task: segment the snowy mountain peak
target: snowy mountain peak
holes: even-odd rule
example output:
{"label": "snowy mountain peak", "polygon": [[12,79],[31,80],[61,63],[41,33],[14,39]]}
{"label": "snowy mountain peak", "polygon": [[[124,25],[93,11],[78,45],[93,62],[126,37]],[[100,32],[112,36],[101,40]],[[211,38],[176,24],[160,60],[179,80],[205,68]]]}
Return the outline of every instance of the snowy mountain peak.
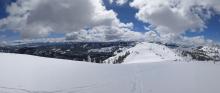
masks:
{"label": "snowy mountain peak", "polygon": [[119,58],[124,56],[124,60],[123,61],[125,64],[130,63],[143,63],[154,62],[169,61],[181,60],[183,58],[181,57],[180,57],[178,53],[177,53],[173,50],[172,49],[167,47],[167,46],[154,43],[143,42],[139,43],[135,46],[120,53],[115,56],[110,58],[104,61],[107,63],[113,63],[117,61],[114,61],[119,59]]}

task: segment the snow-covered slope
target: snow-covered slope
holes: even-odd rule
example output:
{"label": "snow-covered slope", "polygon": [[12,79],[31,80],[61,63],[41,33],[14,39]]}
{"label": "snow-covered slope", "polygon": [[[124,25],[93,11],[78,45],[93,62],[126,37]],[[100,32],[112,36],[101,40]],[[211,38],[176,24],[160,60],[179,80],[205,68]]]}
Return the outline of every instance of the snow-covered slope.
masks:
{"label": "snow-covered slope", "polygon": [[220,61],[220,47],[217,45],[205,45],[207,46],[202,46],[186,47],[181,47],[181,46],[175,49],[179,51],[182,56],[187,57],[191,60],[195,60],[206,61]]}
{"label": "snow-covered slope", "polygon": [[206,52],[207,55],[213,58],[213,59],[220,60],[219,58],[220,54],[220,48],[215,46],[209,47],[211,46],[204,46],[199,50]]}
{"label": "snow-covered slope", "polygon": [[183,58],[181,57],[180,57],[178,53],[177,53],[173,50],[164,45],[156,44],[156,43],[140,42],[142,43],[138,43],[136,46],[124,51],[121,53],[117,54],[117,55],[110,58],[104,61],[107,63],[112,63],[116,60],[121,56],[126,55],[124,54],[129,53],[125,58],[123,63],[141,63],[154,62],[169,61],[180,60]]}
{"label": "snow-covered slope", "polygon": [[107,64],[95,64],[64,60],[39,57],[25,55],[13,54],[6,54],[0,53],[0,93],[220,93],[220,88],[219,90],[220,82],[220,64],[205,63],[201,63],[193,62],[195,63],[173,62],[169,61],[165,62],[143,63],[113,65]]}
{"label": "snow-covered slope", "polygon": [[154,62],[166,61],[179,60],[182,58],[178,56],[178,54],[174,52],[174,51],[167,47],[166,46],[153,43],[141,42],[143,43],[141,43],[134,47],[130,49],[129,48],[130,55],[123,61],[126,63],[133,63]]}

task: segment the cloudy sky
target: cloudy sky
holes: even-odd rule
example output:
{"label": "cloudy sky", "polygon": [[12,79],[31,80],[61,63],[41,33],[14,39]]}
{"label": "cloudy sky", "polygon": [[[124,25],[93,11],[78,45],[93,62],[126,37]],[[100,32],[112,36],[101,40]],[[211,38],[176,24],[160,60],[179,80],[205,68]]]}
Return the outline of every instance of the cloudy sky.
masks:
{"label": "cloudy sky", "polygon": [[0,0],[0,41],[8,41],[22,39],[54,38],[64,38],[70,40],[86,40],[97,41],[120,40],[142,40],[155,41],[172,42],[193,43],[220,42],[220,0]]}

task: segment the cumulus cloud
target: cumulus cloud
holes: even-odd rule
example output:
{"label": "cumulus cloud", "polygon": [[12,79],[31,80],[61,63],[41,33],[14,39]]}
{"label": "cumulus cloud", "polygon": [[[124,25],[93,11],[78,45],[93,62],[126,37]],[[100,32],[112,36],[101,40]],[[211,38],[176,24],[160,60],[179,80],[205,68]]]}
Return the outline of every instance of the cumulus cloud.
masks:
{"label": "cumulus cloud", "polygon": [[123,5],[129,1],[130,0],[109,0],[110,3],[113,3],[114,2],[119,5]]}
{"label": "cumulus cloud", "polygon": [[[220,1],[218,0],[134,0],[134,1],[130,3],[130,6],[138,9],[139,10],[136,14],[136,18],[141,21],[150,24],[149,28],[152,30],[156,31],[160,34],[160,38],[165,40],[170,41],[174,39],[179,38],[187,31],[197,32],[199,31],[203,31],[206,27],[206,21],[212,17],[213,15],[218,14],[220,13],[220,9],[219,4],[220,6]],[[199,38],[202,39],[204,38]]]}
{"label": "cumulus cloud", "polygon": [[182,45],[213,45],[213,41],[209,39],[207,39],[203,36],[199,36],[189,37],[181,35],[182,36],[166,36],[166,38],[160,36],[157,32],[153,31],[149,31],[145,33],[145,40],[147,41],[154,42],[169,43],[174,43]]}
{"label": "cumulus cloud", "polygon": [[73,0],[75,1],[69,0],[62,0],[63,2],[59,0],[52,0],[54,1],[48,0],[18,0],[17,2],[13,3],[9,6],[8,6],[7,10],[10,15],[7,18],[2,20],[2,24],[6,24],[9,28],[14,30],[21,31],[23,37],[27,38],[30,37],[42,37],[47,36],[48,33],[53,32],[59,32],[63,33],[68,32],[75,30],[76,31],[84,27],[91,22],[91,18],[89,18],[93,15],[94,7],[90,1],[86,0]]}
{"label": "cumulus cloud", "polygon": [[154,31],[150,31],[146,32],[144,36],[145,36],[145,40],[152,42],[156,41],[160,41],[159,35]]}
{"label": "cumulus cloud", "polygon": [[[75,40],[88,40],[95,41],[118,40],[141,40],[144,38],[149,41],[175,42],[179,41],[184,42],[190,42],[194,41],[203,42],[203,41],[208,42],[203,36],[199,36],[192,38],[184,36],[185,31],[190,31],[194,32],[203,31],[206,27],[206,21],[210,19],[214,15],[220,14],[220,0],[133,0],[129,5],[139,10],[136,14],[137,19],[151,25],[143,28],[148,31],[144,34],[139,32],[132,31],[133,27],[133,23],[124,23],[120,21],[117,17],[117,13],[112,10],[107,10],[104,5],[102,0],[17,0],[17,1],[8,6],[7,9],[9,16],[5,18],[0,20],[0,28],[5,29],[9,29],[15,31],[20,31],[22,38],[32,38],[47,37],[51,33],[63,33],[66,35],[66,39]],[[115,3],[119,5],[122,5],[129,2],[129,0],[109,0],[110,3]]]}
{"label": "cumulus cloud", "polygon": [[[67,35],[67,39],[89,39],[97,37],[93,35],[95,33],[105,40],[117,39],[121,39],[121,37],[126,37],[127,32],[136,34],[137,32],[130,31],[133,27],[133,23],[122,23],[116,16],[118,15],[112,10],[107,10],[103,4],[102,0],[18,0],[14,3],[13,3],[7,7],[7,11],[9,15],[7,18],[0,20],[0,27],[17,31],[21,32],[22,37],[27,38],[47,37],[51,33],[63,33]],[[97,31],[97,27],[98,29],[100,31]]]}
{"label": "cumulus cloud", "polygon": [[131,41],[132,39],[132,41],[136,40],[135,41],[141,40],[145,37],[139,32],[136,32],[130,31],[130,29],[126,27],[118,27],[110,26],[112,27],[108,26],[97,26],[89,30],[83,30],[79,32],[73,32],[66,35],[67,39],[72,40],[90,41],[110,41],[108,40],[113,41],[122,40]]}
{"label": "cumulus cloud", "polygon": [[213,41],[209,39],[205,39],[205,37],[203,36],[196,36],[194,37],[181,37],[183,38],[181,44],[190,45],[212,45]]}

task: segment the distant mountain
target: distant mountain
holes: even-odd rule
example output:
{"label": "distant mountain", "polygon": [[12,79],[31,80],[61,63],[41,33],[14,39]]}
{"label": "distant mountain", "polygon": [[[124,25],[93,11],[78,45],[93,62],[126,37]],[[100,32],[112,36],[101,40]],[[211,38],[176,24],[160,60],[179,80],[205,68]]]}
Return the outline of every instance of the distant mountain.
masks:
{"label": "distant mountain", "polygon": [[46,57],[64,59],[80,61],[84,61],[98,63],[106,63],[111,64],[126,63],[133,62],[131,63],[140,62],[149,62],[166,61],[170,60],[174,61],[178,61],[182,60],[189,61],[195,60],[196,61],[220,61],[220,48],[218,45],[202,46],[190,46],[174,44],[170,44],[157,42],[142,42],[126,41],[104,42],[81,42],[65,41],[66,42],[55,40],[50,42],[46,41],[42,42],[30,41],[21,41],[8,44],[9,45],[0,46],[0,52],[11,53],[26,54],[39,56]]}
{"label": "distant mountain", "polygon": [[118,63],[141,63],[152,62],[171,61],[211,61],[215,62],[220,61],[220,48],[218,45],[206,46],[190,46],[174,44],[175,43],[171,44],[165,43],[165,44],[158,42],[140,42],[134,47],[128,49],[116,55],[105,60],[104,63],[109,63],[113,64]]}
{"label": "distant mountain", "polygon": [[197,47],[192,47],[184,48],[180,47],[176,48],[180,51],[178,52],[181,52],[181,55],[185,57],[192,57],[190,58],[195,60],[202,61],[220,61],[220,47],[218,46],[199,46]]}
{"label": "distant mountain", "polygon": [[43,42],[19,43],[2,46],[0,46],[0,52],[11,53],[26,54],[39,56],[46,57],[54,58],[65,59],[81,61],[86,61],[90,62],[101,63],[108,58],[120,52],[122,52],[122,48],[123,49],[129,48],[135,46],[136,43],[134,42],[124,42],[120,41],[122,42]]}

